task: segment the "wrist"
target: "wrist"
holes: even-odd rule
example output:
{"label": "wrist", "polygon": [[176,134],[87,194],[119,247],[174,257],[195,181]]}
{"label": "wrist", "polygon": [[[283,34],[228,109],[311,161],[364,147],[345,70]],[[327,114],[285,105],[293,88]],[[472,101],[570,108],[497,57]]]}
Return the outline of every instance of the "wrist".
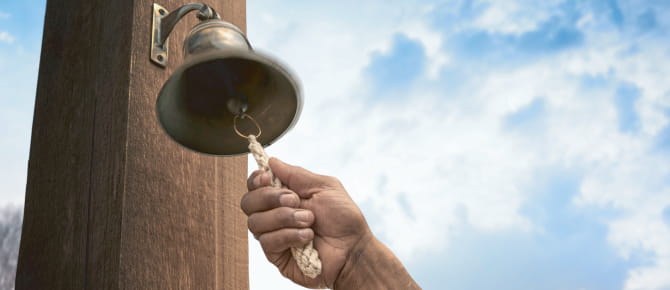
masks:
{"label": "wrist", "polygon": [[368,233],[354,246],[349,254],[347,259],[334,284],[333,289],[337,290],[342,289],[420,289],[414,281],[401,263],[389,249],[371,233]]}

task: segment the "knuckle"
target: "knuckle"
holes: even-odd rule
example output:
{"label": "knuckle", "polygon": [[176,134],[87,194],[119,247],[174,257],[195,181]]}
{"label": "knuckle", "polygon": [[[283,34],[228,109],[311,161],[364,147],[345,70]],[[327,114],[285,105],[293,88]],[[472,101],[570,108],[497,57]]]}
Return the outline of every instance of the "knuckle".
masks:
{"label": "knuckle", "polygon": [[287,231],[279,231],[277,235],[276,236],[276,240],[275,240],[277,245],[286,245],[290,239],[290,237]]}
{"label": "knuckle", "polygon": [[253,233],[256,233],[257,225],[257,215],[253,214],[252,215],[248,217],[247,222],[248,229]]}
{"label": "knuckle", "polygon": [[263,202],[268,206],[266,207],[272,208],[276,207],[275,200],[279,198],[278,197],[279,194],[277,190],[273,188],[268,187],[266,190],[263,190]]}
{"label": "knuckle", "polygon": [[291,241],[290,235],[290,231],[277,231],[275,232],[267,233],[259,236],[258,240],[262,247],[264,252],[277,252],[287,248]]}
{"label": "knuckle", "polygon": [[244,213],[248,216],[250,215],[249,210],[249,199],[250,193],[248,192],[244,194],[240,200],[240,207]]}
{"label": "knuckle", "polygon": [[268,252],[272,249],[271,244],[272,240],[270,238],[269,240],[268,234],[263,234],[258,237],[258,240],[264,252]]}
{"label": "knuckle", "polygon": [[326,184],[330,186],[341,186],[341,183],[339,179],[335,177],[331,176],[323,175],[321,176],[325,184]]}
{"label": "knuckle", "polygon": [[276,220],[280,223],[285,226],[289,226],[292,225],[293,221],[293,214],[295,210],[292,209],[287,207],[282,207],[277,210],[276,209],[274,216],[275,220]]}
{"label": "knuckle", "polygon": [[266,175],[264,171],[260,170],[255,170],[249,177],[247,180],[247,189],[252,190],[260,188],[264,186],[266,182],[264,179],[266,179]]}
{"label": "knuckle", "polygon": [[253,183],[254,181],[254,180],[258,174],[258,171],[255,171],[248,177],[247,182],[247,187],[250,191],[251,190],[255,187]]}
{"label": "knuckle", "polygon": [[294,208],[299,207],[300,203],[300,200],[297,194],[293,192],[289,191],[282,191],[277,195],[276,200],[276,204],[279,206],[290,207]]}

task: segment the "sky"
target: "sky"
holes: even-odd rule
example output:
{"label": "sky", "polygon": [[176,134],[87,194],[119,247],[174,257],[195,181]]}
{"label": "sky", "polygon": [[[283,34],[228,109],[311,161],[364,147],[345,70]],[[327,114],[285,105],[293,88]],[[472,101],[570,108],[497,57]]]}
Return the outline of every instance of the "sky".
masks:
{"label": "sky", "polygon": [[[267,150],[269,154],[319,173],[338,177],[361,208],[376,236],[394,251],[423,289],[670,289],[670,71],[670,1],[591,0],[425,1],[392,0],[294,1],[247,0],[248,37],[255,48],[283,60],[300,79],[304,93],[304,105],[298,125]],[[0,3],[0,168],[0,203],[23,203],[44,8],[44,0],[5,0]],[[255,240],[250,238],[250,289],[303,289],[284,280],[262,254]]]}

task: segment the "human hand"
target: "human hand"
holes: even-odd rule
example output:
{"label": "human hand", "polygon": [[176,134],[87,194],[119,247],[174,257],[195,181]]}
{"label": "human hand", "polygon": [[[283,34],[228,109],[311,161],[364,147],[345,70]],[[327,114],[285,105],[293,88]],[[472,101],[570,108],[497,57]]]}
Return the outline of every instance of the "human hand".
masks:
{"label": "human hand", "polygon": [[[282,275],[303,286],[314,288],[333,287],[340,273],[354,249],[365,247],[374,238],[361,212],[338,180],[332,177],[315,174],[302,168],[287,164],[273,157],[269,163],[271,170],[288,188],[272,188],[268,172],[254,171],[247,181],[249,192],[244,195],[241,201],[241,206],[248,218],[248,228],[259,241],[268,260],[277,266]],[[290,248],[302,246],[313,239],[322,263],[322,273],[314,279],[304,276],[292,256]]]}

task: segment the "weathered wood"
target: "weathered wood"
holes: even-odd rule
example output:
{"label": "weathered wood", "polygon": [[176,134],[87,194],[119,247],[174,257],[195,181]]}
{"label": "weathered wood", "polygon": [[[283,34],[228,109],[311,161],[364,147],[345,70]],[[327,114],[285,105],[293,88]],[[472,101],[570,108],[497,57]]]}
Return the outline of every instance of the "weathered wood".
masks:
{"label": "weathered wood", "polygon": [[[23,230],[17,272],[17,289],[248,289],[246,218],[239,209],[239,198],[245,190],[246,157],[225,158],[200,155],[176,145],[159,127],[154,110],[156,97],[163,83],[182,60],[181,47],[186,33],[196,22],[194,15],[188,15],[176,28],[170,38],[170,57],[168,69],[162,69],[149,62],[151,0],[69,0],[48,2],[33,127]],[[245,0],[213,0],[208,2],[226,19],[245,29]],[[186,3],[174,0],[157,2],[171,10]]]}

